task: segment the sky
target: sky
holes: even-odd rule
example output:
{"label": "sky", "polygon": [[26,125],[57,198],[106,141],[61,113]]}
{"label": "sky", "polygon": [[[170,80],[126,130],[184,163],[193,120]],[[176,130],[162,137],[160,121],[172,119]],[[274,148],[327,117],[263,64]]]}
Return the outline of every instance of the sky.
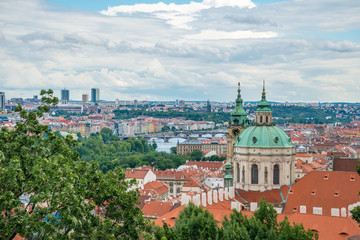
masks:
{"label": "sky", "polygon": [[271,101],[290,102],[360,102],[360,1],[346,0],[196,0],[162,0],[0,0],[0,91],[5,92],[7,99],[17,97],[31,97],[39,93],[41,89],[53,89],[56,96],[60,96],[60,89],[70,89],[70,100],[81,100],[81,94],[90,94],[90,88],[100,88],[100,100],[129,100],[172,101],[176,99],[204,101],[234,101],[236,97],[237,83],[241,81],[241,93],[244,101],[260,101],[263,79],[266,83],[267,99]]}

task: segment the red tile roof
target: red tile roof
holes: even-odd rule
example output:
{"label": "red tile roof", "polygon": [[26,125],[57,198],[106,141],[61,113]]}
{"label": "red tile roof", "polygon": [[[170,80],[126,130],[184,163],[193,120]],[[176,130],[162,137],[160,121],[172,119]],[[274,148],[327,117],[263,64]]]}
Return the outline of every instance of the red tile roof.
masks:
{"label": "red tile roof", "polygon": [[[302,223],[305,229],[309,229],[319,234],[319,240],[341,240],[349,238],[351,236],[360,234],[360,229],[358,226],[357,222],[349,218],[335,217],[324,216],[320,216],[309,214],[304,214],[297,213],[288,215],[288,220],[292,223],[294,222],[299,224]],[[282,221],[285,215],[278,215],[278,221]]]}
{"label": "red tile roof", "polygon": [[348,205],[355,203],[360,201],[359,193],[360,189],[360,177],[356,173],[346,172],[311,171],[301,179],[291,186],[287,202],[284,209],[284,213],[289,214],[294,213],[293,208],[300,209],[300,205],[305,205],[306,207],[307,213],[313,213],[313,207],[322,207],[322,215],[331,216],[331,208],[344,208],[348,209]]}
{"label": "red tile roof", "polygon": [[223,166],[224,163],[222,162],[203,161],[189,161],[184,164],[184,165],[191,166],[195,165],[200,169],[209,169],[215,171],[219,169]]}
{"label": "red tile roof", "polygon": [[151,216],[158,217],[170,212],[171,211],[179,207],[181,205],[177,204],[174,205],[174,204],[170,202],[163,202],[153,201],[150,201],[146,202],[142,209],[143,212],[145,216]]}
{"label": "red tile roof", "polygon": [[199,181],[195,179],[193,179],[189,181],[182,186],[184,187],[200,187],[202,183]]}
{"label": "red tile roof", "polygon": [[142,170],[134,169],[130,169],[132,170],[127,170],[125,173],[127,179],[134,179],[132,178],[139,179],[144,179],[146,175],[148,172],[148,170]]}
{"label": "red tile roof", "polygon": [[153,190],[156,194],[160,195],[165,193],[168,192],[168,187],[163,183],[159,181],[153,181],[145,184],[142,189],[145,193],[146,192],[150,190]]}
{"label": "red tile roof", "polygon": [[[316,216],[309,214],[302,214],[296,213],[294,214],[287,215],[289,222],[292,223],[303,224],[305,230],[309,229],[319,234],[319,240],[343,240],[355,235],[360,235],[360,229],[355,221],[349,218],[334,217],[324,216]],[[230,208],[224,207],[217,204],[207,205],[206,209],[210,211],[213,215],[216,221],[220,224],[226,215],[229,219],[229,215],[233,212]],[[163,226],[163,220],[171,227],[175,226],[175,221],[182,210],[186,207],[184,206],[179,207],[174,210],[167,213],[161,216],[153,222],[156,224],[154,225]],[[277,220],[279,221],[283,221],[285,216],[284,214],[279,214]],[[252,216],[254,213],[247,211],[242,211],[243,214],[247,216]]]}
{"label": "red tile roof", "polygon": [[[280,203],[284,200],[286,199],[288,192],[289,187],[285,185],[286,186],[282,186],[279,191],[279,189],[275,189],[262,192],[258,191],[247,191],[239,189],[236,189],[235,194],[235,199],[245,204],[244,200],[249,203],[252,202],[260,202],[260,199],[264,197],[266,201],[266,202],[273,203]],[[280,191],[281,191],[283,198],[281,196]]]}

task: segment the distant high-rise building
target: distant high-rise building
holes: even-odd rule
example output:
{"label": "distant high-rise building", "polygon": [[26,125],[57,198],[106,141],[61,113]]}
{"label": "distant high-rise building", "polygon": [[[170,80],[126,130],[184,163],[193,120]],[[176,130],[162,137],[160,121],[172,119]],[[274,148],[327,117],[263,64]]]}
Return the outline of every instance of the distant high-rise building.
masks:
{"label": "distant high-rise building", "polygon": [[99,102],[99,89],[97,88],[92,88],[91,91],[91,102]]}
{"label": "distant high-rise building", "polygon": [[138,106],[138,101],[136,100],[134,100],[134,108],[137,108]]}
{"label": "distant high-rise building", "polygon": [[64,104],[68,104],[69,102],[69,90],[65,89],[62,89],[61,92],[61,102]]}
{"label": "distant high-rise building", "polygon": [[185,101],[184,100],[180,100],[179,103],[179,107],[185,107]]}
{"label": "distant high-rise building", "polygon": [[82,103],[87,103],[89,100],[89,95],[87,94],[83,94],[82,97]]}
{"label": "distant high-rise building", "polygon": [[5,92],[0,92],[0,111],[5,111]]}

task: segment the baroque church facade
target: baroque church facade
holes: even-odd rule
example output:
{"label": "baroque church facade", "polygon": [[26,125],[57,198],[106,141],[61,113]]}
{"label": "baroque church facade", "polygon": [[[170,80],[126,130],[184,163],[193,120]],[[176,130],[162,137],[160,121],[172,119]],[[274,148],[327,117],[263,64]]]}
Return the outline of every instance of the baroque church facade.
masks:
{"label": "baroque church facade", "polygon": [[284,185],[292,185],[295,181],[295,147],[290,138],[282,129],[276,126],[272,119],[271,105],[266,99],[265,85],[263,89],[261,100],[257,105],[255,113],[255,119],[252,123],[248,120],[246,112],[243,107],[243,101],[241,97],[240,84],[239,85],[235,108],[231,113],[227,136],[228,142],[228,159],[231,164],[233,180],[233,187],[249,191],[263,191],[277,189]]}

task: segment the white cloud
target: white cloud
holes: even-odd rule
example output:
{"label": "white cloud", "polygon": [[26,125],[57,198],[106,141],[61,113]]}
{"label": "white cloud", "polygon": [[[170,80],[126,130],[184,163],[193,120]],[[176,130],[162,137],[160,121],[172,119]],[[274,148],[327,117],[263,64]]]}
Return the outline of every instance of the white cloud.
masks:
{"label": "white cloud", "polygon": [[212,40],[233,39],[242,39],[261,38],[271,38],[276,37],[279,35],[277,33],[273,32],[262,32],[244,31],[226,32],[222,31],[210,30],[203,30],[198,34],[188,35],[184,37],[188,39],[203,40]]}
{"label": "white cloud", "polygon": [[110,16],[116,16],[119,14],[128,13],[126,14],[137,13],[145,13],[154,14],[155,17],[166,20],[168,24],[172,25],[173,27],[185,29],[193,29],[189,24],[196,19],[196,18],[202,10],[206,10],[212,8],[230,7],[245,8],[252,8],[256,5],[249,0],[204,0],[201,2],[191,2],[188,4],[176,4],[172,3],[168,4],[162,2],[151,4],[119,5],[121,6],[110,7],[105,11],[101,11],[102,14]]}
{"label": "white cloud", "polygon": [[[235,99],[237,82],[241,80],[243,100],[260,100],[262,79],[267,80],[268,100],[297,101],[330,101],[335,100],[358,101],[360,67],[359,42],[344,38],[339,32],[336,40],[320,35],[332,31],[343,31],[352,30],[351,26],[357,26],[359,6],[349,7],[352,1],[342,0],[343,6],[337,6],[340,11],[334,11],[333,1],[320,0],[315,2],[301,1],[291,1],[255,7],[250,1],[203,0],[203,2],[184,5],[169,4],[141,5],[119,7],[121,11],[110,8],[105,13],[113,12],[114,17],[94,12],[59,9],[50,5],[44,0],[25,1],[21,0],[0,0],[0,82],[1,90],[6,92],[7,98],[19,96],[14,89],[21,89],[21,93],[37,94],[41,88],[53,88],[56,93],[65,86],[71,90],[71,98],[81,100],[81,93],[89,93],[90,87],[100,87],[102,99],[172,100],[176,99],[230,101]],[[326,22],[327,16],[334,16],[339,20]],[[311,35],[312,30],[316,32],[316,36]]]}

